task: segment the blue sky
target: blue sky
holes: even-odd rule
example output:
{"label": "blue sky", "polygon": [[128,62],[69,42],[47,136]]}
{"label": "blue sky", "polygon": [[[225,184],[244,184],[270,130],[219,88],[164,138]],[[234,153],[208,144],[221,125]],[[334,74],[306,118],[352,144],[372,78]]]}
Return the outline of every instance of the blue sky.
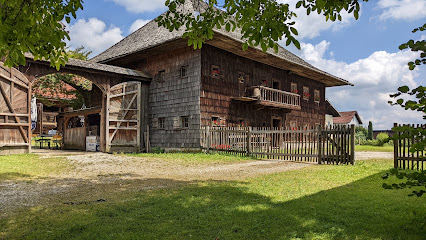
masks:
{"label": "blue sky", "polygon": [[[426,39],[426,32],[412,34],[411,30],[422,25],[426,22],[426,0],[379,0],[361,4],[361,17],[357,20],[348,14],[344,15],[342,22],[326,22],[322,16],[314,14],[307,16],[303,10],[295,10],[298,15],[296,22],[302,49],[298,51],[295,47],[286,48],[317,67],[354,83],[356,87],[338,87],[328,88],[326,96],[339,111],[357,110],[361,116],[366,126],[371,120],[375,129],[388,129],[392,127],[393,122],[406,123],[424,123],[419,113],[405,111],[398,107],[388,105],[389,94],[395,92],[398,86],[407,85],[412,87],[425,84],[426,66],[419,67],[414,71],[409,71],[406,63],[418,56],[410,51],[399,51],[398,46],[410,39]],[[73,20],[69,26],[71,41],[67,44],[72,48],[83,46],[93,51],[92,57],[106,49],[149,21],[165,11],[164,0],[103,0],[93,1],[85,0],[84,9],[77,13],[77,19]],[[284,1],[278,0],[282,2],[288,2],[293,9],[297,0]]]}

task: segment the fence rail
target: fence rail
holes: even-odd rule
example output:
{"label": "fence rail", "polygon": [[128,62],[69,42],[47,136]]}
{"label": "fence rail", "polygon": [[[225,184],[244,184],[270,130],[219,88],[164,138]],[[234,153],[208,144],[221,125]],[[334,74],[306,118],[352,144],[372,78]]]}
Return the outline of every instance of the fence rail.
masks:
{"label": "fence rail", "polygon": [[298,161],[314,162],[332,164],[349,163],[354,164],[354,125],[349,127],[343,126],[337,126],[333,128],[326,128],[322,129],[321,127],[304,129],[274,128],[254,128],[248,127],[244,128],[240,127],[233,128],[229,127],[203,127],[201,130],[201,146],[208,152],[222,152],[234,154],[253,156],[259,158]]}
{"label": "fence rail", "polygon": [[[394,168],[417,170],[426,170],[425,165],[426,159],[425,152],[423,151],[410,152],[410,148],[415,144],[424,141],[424,136],[422,137],[419,136],[415,137],[412,132],[408,131],[395,131],[395,133],[399,138],[394,140]],[[415,124],[409,125],[400,125],[395,122],[394,127],[401,127],[405,126],[419,129],[423,129],[423,132],[426,128],[426,124],[420,125],[421,124],[413,125]]]}

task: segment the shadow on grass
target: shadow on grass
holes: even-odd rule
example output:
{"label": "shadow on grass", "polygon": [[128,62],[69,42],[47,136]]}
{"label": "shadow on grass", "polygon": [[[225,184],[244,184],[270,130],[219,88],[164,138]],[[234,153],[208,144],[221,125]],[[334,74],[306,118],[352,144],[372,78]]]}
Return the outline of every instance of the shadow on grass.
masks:
{"label": "shadow on grass", "polygon": [[219,181],[200,182],[194,181],[190,182],[178,181],[168,179],[126,180],[128,184],[140,184],[162,186],[157,183],[175,187],[163,189],[151,188],[134,189],[131,194],[123,194],[120,200],[109,199],[95,204],[67,205],[63,204],[49,208],[33,208],[31,212],[20,215],[12,221],[0,221],[0,228],[8,230],[0,234],[0,238],[11,239],[424,239],[425,234],[426,206],[424,200],[407,197],[406,192],[385,190],[381,188],[379,179],[384,173],[379,173],[340,187],[292,200],[280,202],[259,194],[248,183]]}
{"label": "shadow on grass", "polygon": [[22,178],[28,178],[32,176],[28,174],[24,174],[16,172],[6,172],[4,173],[0,173],[0,180],[12,180]]}

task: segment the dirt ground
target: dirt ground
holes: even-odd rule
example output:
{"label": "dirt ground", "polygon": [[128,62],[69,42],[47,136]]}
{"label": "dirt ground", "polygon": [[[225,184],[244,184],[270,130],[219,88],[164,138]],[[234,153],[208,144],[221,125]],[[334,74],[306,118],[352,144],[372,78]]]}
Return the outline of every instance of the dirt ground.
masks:
{"label": "dirt ground", "polygon": [[[274,173],[298,169],[308,166],[317,165],[313,163],[288,162],[272,160],[262,160],[244,161],[239,163],[191,164],[187,165],[158,159],[96,153],[65,151],[40,151],[35,153],[45,158],[60,156],[67,158],[73,167],[70,171],[40,179],[22,180],[13,180],[0,182],[0,216],[6,216],[12,212],[23,207],[35,206],[39,204],[45,205],[63,203],[75,203],[107,198],[111,192],[130,191],[140,191],[150,189],[167,188],[185,184],[190,184],[205,180],[222,181],[238,181],[264,174]],[[357,160],[372,158],[392,158],[388,153],[356,152]]]}

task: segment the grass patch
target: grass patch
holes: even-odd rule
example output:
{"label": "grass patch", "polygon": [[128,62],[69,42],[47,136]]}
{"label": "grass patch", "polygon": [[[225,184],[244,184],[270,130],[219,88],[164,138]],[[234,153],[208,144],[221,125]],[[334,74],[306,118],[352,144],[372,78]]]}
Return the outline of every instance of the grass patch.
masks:
{"label": "grass patch", "polygon": [[394,147],[392,146],[381,146],[363,145],[356,145],[355,147],[355,151],[362,151],[379,152],[392,152],[394,151]]}
{"label": "grass patch", "polygon": [[[381,186],[384,181],[380,177],[393,166],[390,160],[358,161],[356,166],[342,166],[316,165],[294,171],[265,175],[242,182],[220,181],[193,182],[184,184],[174,188],[124,193],[99,203],[91,201],[87,204],[73,205],[59,204],[48,207],[34,207],[24,213],[0,220],[0,239],[196,239],[414,239],[423,239],[426,234],[426,203],[423,198],[408,197],[410,189],[396,190],[385,190]],[[195,161],[195,155],[191,155],[189,162]]]}
{"label": "grass patch", "polygon": [[37,155],[33,154],[23,154],[21,155],[12,155],[0,156],[0,181],[6,180],[26,178],[33,177],[44,177],[65,171],[71,167],[67,161],[63,158],[41,158]]}
{"label": "grass patch", "polygon": [[225,154],[217,154],[195,153],[162,153],[158,154],[142,153],[136,154],[128,154],[126,155],[145,158],[155,160],[155,159],[168,161],[180,164],[189,165],[206,164],[229,163],[234,163],[244,161],[254,160],[255,158],[250,157],[233,155]]}

